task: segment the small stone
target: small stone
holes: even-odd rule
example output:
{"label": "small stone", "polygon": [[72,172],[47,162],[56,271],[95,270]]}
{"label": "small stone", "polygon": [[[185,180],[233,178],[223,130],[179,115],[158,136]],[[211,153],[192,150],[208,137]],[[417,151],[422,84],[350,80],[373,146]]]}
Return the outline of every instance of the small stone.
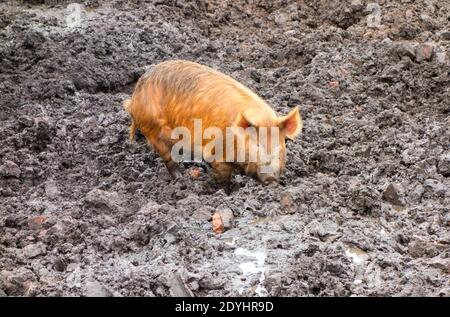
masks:
{"label": "small stone", "polygon": [[417,62],[421,62],[425,60],[427,61],[431,60],[432,55],[434,50],[434,46],[432,44],[426,43],[418,46],[416,50],[416,60]]}
{"label": "small stone", "polygon": [[231,229],[233,226],[234,220],[234,216],[232,210],[228,208],[225,208],[219,211],[218,212],[222,220],[223,225],[226,230]]}
{"label": "small stone", "polygon": [[400,184],[392,183],[384,190],[383,194],[383,198],[388,202],[394,205],[400,206],[404,206],[405,205],[404,194],[404,190],[403,188]]}
{"label": "small stone", "polygon": [[79,264],[75,263],[69,263],[66,268],[66,271],[69,272],[73,272],[79,268]]}
{"label": "small stone", "polygon": [[21,173],[19,166],[16,163],[6,160],[2,166],[0,166],[0,175],[7,177],[12,177],[19,178]]}
{"label": "small stone", "polygon": [[177,241],[177,239],[173,234],[167,233],[164,235],[165,245],[167,246],[172,244]]}
{"label": "small stone", "polygon": [[198,209],[196,210],[195,210],[192,216],[195,220],[200,220],[198,221],[206,222],[211,220],[211,213],[209,210],[205,209]]}
{"label": "small stone", "polygon": [[326,219],[320,222],[316,220],[311,221],[308,226],[309,231],[308,229],[310,235],[318,237],[321,241],[330,241],[330,239],[334,237],[338,234],[338,230],[339,226],[334,222],[330,220]]}
{"label": "small stone", "polygon": [[194,291],[197,291],[199,288],[198,281],[194,281],[188,284],[190,289]]}
{"label": "small stone", "polygon": [[398,44],[395,49],[396,53],[401,57],[406,56],[412,59],[413,59],[416,57],[416,53],[412,44],[405,42]]}
{"label": "small stone", "polygon": [[279,13],[274,16],[274,22],[279,25],[282,25],[288,22],[290,18],[289,17],[286,13]]}
{"label": "small stone", "polygon": [[285,35],[290,37],[295,35],[297,32],[296,30],[289,30],[283,33],[285,34]]}
{"label": "small stone", "polygon": [[393,42],[389,37],[385,37],[387,38],[385,38],[380,42],[384,45],[389,45]]}
{"label": "small stone", "polygon": [[26,246],[22,249],[24,256],[30,259],[34,258],[38,256],[46,254],[46,246],[41,242],[39,242],[35,244],[30,244]]}

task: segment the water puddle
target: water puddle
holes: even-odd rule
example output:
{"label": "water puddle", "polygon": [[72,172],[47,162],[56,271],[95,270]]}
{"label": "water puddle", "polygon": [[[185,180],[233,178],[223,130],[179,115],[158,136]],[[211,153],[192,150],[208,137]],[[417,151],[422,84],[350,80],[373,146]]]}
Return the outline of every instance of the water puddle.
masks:
{"label": "water puddle", "polygon": [[[244,276],[259,275],[259,282],[255,289],[255,292],[258,296],[263,297],[268,295],[267,291],[263,285],[265,277],[265,269],[264,265],[266,256],[265,252],[261,251],[252,251],[242,248],[237,248],[235,251],[235,255],[246,258],[250,261],[241,262],[238,266],[242,271]],[[244,286],[239,291],[240,295],[244,290]]]}
{"label": "water puddle", "polygon": [[355,247],[350,247],[346,249],[345,253],[347,257],[351,258],[354,264],[355,275],[354,284],[361,284],[365,271],[366,263],[369,258],[369,255],[363,250],[359,248]]}
{"label": "water puddle", "polygon": [[281,217],[277,216],[272,216],[262,217],[258,216],[249,222],[250,225],[254,225],[263,224],[269,222],[273,222],[279,219]]}
{"label": "water puddle", "polygon": [[361,264],[368,260],[369,259],[369,255],[363,250],[359,248],[355,247],[349,247],[345,252],[346,255],[352,259],[355,264]]}
{"label": "water puddle", "polygon": [[227,245],[232,247],[235,246],[237,238],[233,237],[229,237],[231,238],[223,238],[222,241],[224,241],[225,245],[226,243]]}

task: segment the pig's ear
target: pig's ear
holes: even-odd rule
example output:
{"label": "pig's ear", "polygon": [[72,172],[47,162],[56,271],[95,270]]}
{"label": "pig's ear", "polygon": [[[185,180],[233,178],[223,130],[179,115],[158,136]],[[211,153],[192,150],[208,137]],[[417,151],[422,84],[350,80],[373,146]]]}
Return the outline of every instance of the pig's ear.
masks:
{"label": "pig's ear", "polygon": [[251,121],[252,115],[248,111],[246,112],[239,113],[234,122],[234,126],[239,127],[243,127],[241,128],[247,129],[248,127],[255,126],[254,122]]}
{"label": "pig's ear", "polygon": [[288,138],[293,140],[302,130],[303,126],[302,120],[299,111],[298,107],[296,107],[286,115],[279,118],[279,125],[280,129],[286,136]]}

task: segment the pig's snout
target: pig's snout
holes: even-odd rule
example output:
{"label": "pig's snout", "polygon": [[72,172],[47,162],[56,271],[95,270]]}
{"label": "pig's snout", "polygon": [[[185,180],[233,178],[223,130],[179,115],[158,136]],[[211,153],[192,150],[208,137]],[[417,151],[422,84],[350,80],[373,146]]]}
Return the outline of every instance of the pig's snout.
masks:
{"label": "pig's snout", "polygon": [[258,175],[259,180],[265,185],[276,182],[279,182],[279,173],[262,173]]}

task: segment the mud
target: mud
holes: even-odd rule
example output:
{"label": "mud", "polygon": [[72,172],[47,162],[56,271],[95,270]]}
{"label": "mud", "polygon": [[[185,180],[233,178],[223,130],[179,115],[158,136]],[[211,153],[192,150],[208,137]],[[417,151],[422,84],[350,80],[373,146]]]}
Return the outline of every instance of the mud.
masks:
{"label": "mud", "polygon": [[[449,296],[450,250],[450,180],[449,126],[450,96],[450,1],[379,1],[381,26],[373,26],[377,19],[367,1],[105,1],[85,1],[79,26],[66,19],[72,13],[62,1],[8,1],[0,3],[0,295],[19,296],[374,296]],[[244,176],[236,175],[230,189],[214,184],[207,165],[185,165],[185,182],[171,180],[162,162],[141,136],[134,145],[127,140],[129,119],[120,104],[132,91],[133,85],[151,64],[174,58],[188,59],[212,66],[247,84],[282,114],[300,104],[305,130],[297,140],[288,144],[287,172],[280,185],[265,187]],[[212,233],[210,215],[221,210],[232,210],[232,227],[220,236]]]}

